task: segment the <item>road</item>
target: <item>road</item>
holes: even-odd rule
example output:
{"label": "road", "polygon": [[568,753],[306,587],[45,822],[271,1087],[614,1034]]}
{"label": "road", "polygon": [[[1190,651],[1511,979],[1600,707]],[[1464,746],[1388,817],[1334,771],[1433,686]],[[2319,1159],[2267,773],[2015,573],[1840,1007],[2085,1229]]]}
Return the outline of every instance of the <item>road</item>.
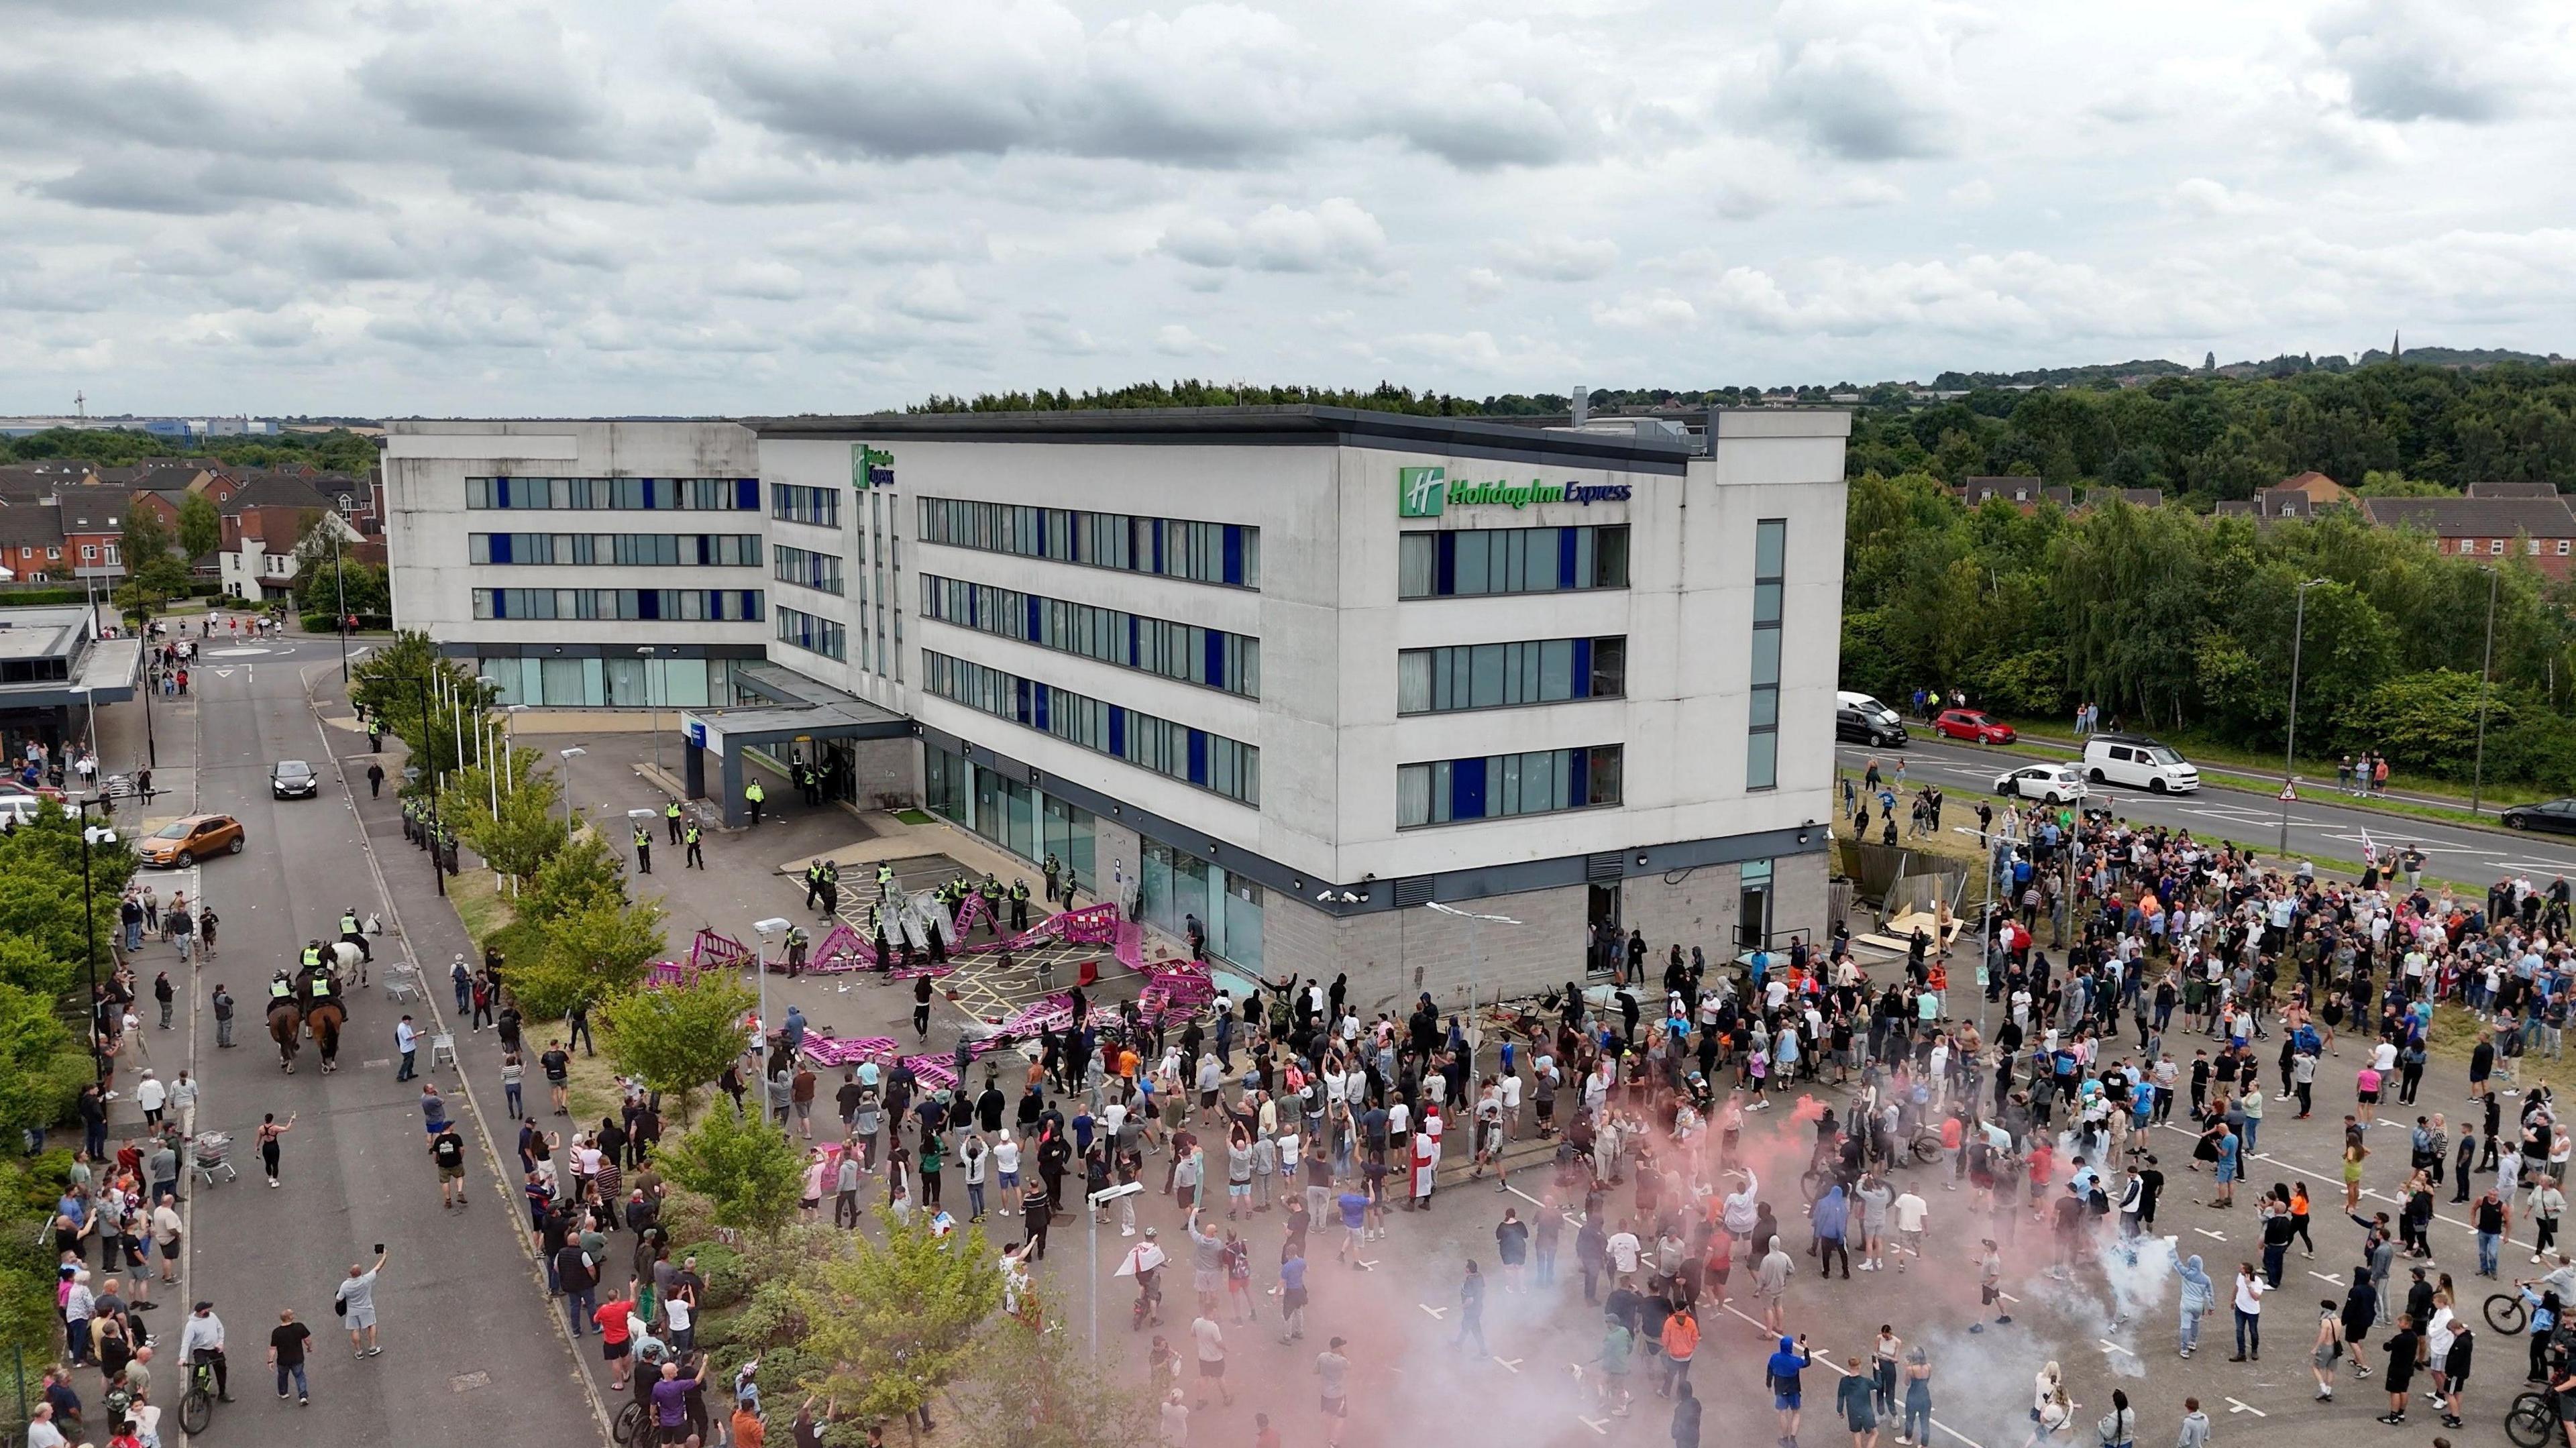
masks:
{"label": "road", "polygon": [[[2576,843],[2552,837],[2430,822],[2332,802],[2339,798],[2328,785],[2302,789],[2302,797],[2288,806],[2291,855],[2358,861],[2366,841],[2383,848],[2413,844],[2427,852],[2427,875],[2481,886],[2505,873],[2526,874],[2541,882],[2560,874],[2576,874]],[[2250,845],[2269,857],[2278,843],[2282,805],[2274,798],[2247,791],[2207,787],[2191,795],[2161,796],[2142,791],[2096,786],[2092,799],[2134,822],[2160,824]],[[1877,750],[1855,745],[1838,745],[1839,763],[1856,771],[1875,758],[1889,772],[1900,755],[1906,760],[1907,779],[1991,792],[2000,774],[2038,761],[2020,755],[1918,739],[1901,750]]]}
{"label": "road", "polygon": [[[456,1096],[456,1072],[426,1065],[439,999],[390,1007],[376,984],[355,993],[339,1072],[323,1077],[309,1048],[296,1074],[285,1076],[256,1019],[264,981],[311,937],[332,935],[343,908],[387,918],[377,962],[402,956],[395,920],[446,914],[418,866],[392,871],[398,894],[387,900],[361,828],[304,692],[298,670],[337,669],[337,641],[288,639],[259,644],[206,643],[196,674],[199,808],[241,818],[250,848],[199,866],[203,891],[222,917],[221,958],[178,980],[189,1002],[184,1047],[153,1039],[155,1057],[189,1052],[206,1091],[199,1126],[234,1133],[239,1179],[192,1192],[190,1294],[212,1300],[227,1326],[237,1404],[220,1408],[206,1438],[248,1442],[280,1436],[357,1448],[424,1441],[599,1441],[602,1431],[521,1247],[519,1195],[479,1149],[468,1170],[476,1192],[468,1211],[443,1211],[425,1148],[418,1085],[395,1082],[391,1029],[403,1009],[424,1026],[423,1075]],[[351,1264],[370,1260],[378,1242],[392,1254],[377,1289],[383,1356],[356,1362],[332,1312],[332,1294]],[[269,1332],[288,1307],[313,1331],[311,1408],[277,1399],[262,1364]],[[269,763],[280,757],[312,760],[325,782],[316,800],[272,802],[267,786]],[[250,1137],[265,1111],[297,1122],[283,1143],[283,1185],[265,1188]],[[238,1049],[218,1051],[206,999],[214,982],[227,982],[240,1005]],[[176,963],[149,946],[139,963],[145,975]],[[157,1329],[175,1335],[178,1313],[164,1309]]]}

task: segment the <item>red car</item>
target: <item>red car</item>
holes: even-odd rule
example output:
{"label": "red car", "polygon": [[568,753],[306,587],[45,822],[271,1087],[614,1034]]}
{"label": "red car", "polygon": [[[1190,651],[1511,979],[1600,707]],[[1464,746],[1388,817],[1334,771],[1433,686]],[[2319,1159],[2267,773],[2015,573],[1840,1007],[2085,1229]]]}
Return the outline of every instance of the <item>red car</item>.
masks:
{"label": "red car", "polygon": [[1984,744],[2009,744],[2017,741],[2017,734],[2011,727],[1979,711],[1955,709],[1942,712],[1933,722],[1936,732],[1945,737]]}

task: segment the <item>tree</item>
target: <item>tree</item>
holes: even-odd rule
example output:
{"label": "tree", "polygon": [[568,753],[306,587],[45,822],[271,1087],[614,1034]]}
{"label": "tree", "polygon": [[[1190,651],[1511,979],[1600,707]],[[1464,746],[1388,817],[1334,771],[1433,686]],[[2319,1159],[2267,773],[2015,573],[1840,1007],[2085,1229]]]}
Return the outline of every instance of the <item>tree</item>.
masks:
{"label": "tree", "polygon": [[676,1099],[678,1119],[689,1120],[697,1091],[712,1082],[744,1051],[747,1041],[742,1019],[757,1006],[757,994],[728,975],[706,974],[687,984],[639,991],[608,1001],[599,1022],[608,1034],[610,1056],[620,1069],[637,1077],[650,1089]]}
{"label": "tree", "polygon": [[58,998],[0,982],[0,1130],[16,1132],[49,1126],[68,1117],[80,1089],[93,1078],[93,1066],[86,1048],[67,1026],[58,1007]]}
{"label": "tree", "polygon": [[485,769],[474,766],[452,776],[438,803],[442,818],[498,873],[524,880],[534,876],[568,841],[571,831],[559,812],[561,788],[555,776],[537,769],[542,757],[536,750],[512,748],[506,776],[510,787],[496,791]]}
{"label": "tree", "polygon": [[123,519],[119,548],[130,581],[116,590],[115,602],[141,628],[162,610],[170,598],[186,593],[192,578],[190,565],[171,553],[172,539],[156,513],[149,509],[129,507]]}
{"label": "tree", "polygon": [[790,1220],[801,1198],[805,1155],[780,1126],[731,1110],[715,1110],[705,1116],[683,1136],[656,1151],[655,1162],[673,1184],[707,1198],[716,1224],[734,1230],[774,1234]]}
{"label": "tree", "polygon": [[601,903],[615,903],[624,899],[624,883],[616,854],[596,833],[583,833],[571,837],[539,866],[517,908],[521,918],[542,926]]}
{"label": "tree", "polygon": [[973,1365],[951,1391],[951,1404],[963,1441],[1005,1448],[1123,1448],[1156,1441],[1159,1434],[1158,1410],[1145,1391],[1123,1375],[1099,1372],[1078,1347],[1073,1332],[1034,1330],[1006,1321],[982,1335]]}
{"label": "tree", "polygon": [[198,560],[218,551],[221,546],[221,517],[213,502],[201,494],[191,493],[184,496],[178,510],[177,533],[181,553],[192,565]]}
{"label": "tree", "polygon": [[[947,1237],[934,1237],[921,1214],[907,1225],[882,1207],[877,1214],[885,1239],[881,1246],[864,1234],[850,1234],[850,1254],[823,1263],[807,1316],[813,1327],[805,1346],[825,1366],[801,1384],[809,1391],[828,1396],[861,1418],[910,1417],[975,1365],[979,1332],[1000,1301],[1002,1285],[981,1226],[971,1225]],[[716,1112],[710,1122],[731,1113]]]}
{"label": "tree", "polygon": [[600,900],[544,925],[544,949],[538,961],[511,973],[510,988],[528,1015],[539,1018],[566,1015],[576,1003],[603,1005],[638,988],[648,966],[664,952],[663,913],[658,904]]}
{"label": "tree", "polygon": [[[427,793],[433,788],[431,780],[458,767],[458,726],[465,730],[463,754],[471,762],[475,754],[474,732],[496,700],[498,690],[459,661],[445,657],[424,632],[403,630],[352,668],[352,702],[406,744],[412,763],[423,770],[421,778],[407,786],[406,793]],[[446,701],[461,699],[462,709]]]}

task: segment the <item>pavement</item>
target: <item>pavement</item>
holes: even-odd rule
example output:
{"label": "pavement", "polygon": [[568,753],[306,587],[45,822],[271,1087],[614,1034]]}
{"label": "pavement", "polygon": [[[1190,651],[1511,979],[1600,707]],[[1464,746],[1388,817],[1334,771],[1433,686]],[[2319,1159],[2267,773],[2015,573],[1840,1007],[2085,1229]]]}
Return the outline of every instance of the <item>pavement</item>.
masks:
{"label": "pavement", "polygon": [[[2427,852],[2427,875],[2480,886],[2507,874],[2528,875],[2542,883],[2559,874],[2576,874],[2576,840],[2477,826],[2439,823],[2373,810],[2324,786],[2302,784],[2299,799],[2287,805],[2290,855],[2358,861],[2367,842],[2385,850],[2413,844]],[[2146,791],[2095,786],[2087,802],[2139,823],[2154,823],[2249,845],[2267,858],[2277,854],[2284,805],[2272,796],[2208,785],[2189,795],[2158,795]],[[1992,792],[1999,776],[2033,762],[2028,756],[1918,738],[1899,750],[1837,745],[1838,763],[1856,772],[1875,759],[1891,782],[1897,759],[1905,759],[1907,781]],[[1944,813],[1953,824],[1968,812],[1953,808]]]}
{"label": "pavement", "polygon": [[[262,642],[206,641],[190,701],[155,701],[160,798],[145,823],[193,808],[235,815],[248,829],[248,849],[201,864],[193,882],[150,876],[165,897],[174,884],[213,904],[222,918],[218,959],[183,968],[170,947],[148,944],[135,961],[144,980],[167,968],[183,992],[179,1030],[146,1030],[150,1062],[166,1076],[184,1064],[204,1086],[197,1129],[231,1132],[237,1178],[190,1189],[184,1286],[160,1289],[165,1303],[209,1298],[226,1324],[236,1403],[219,1407],[207,1439],[276,1437],[354,1447],[523,1437],[557,1444],[601,1440],[605,1433],[526,1256],[516,1187],[498,1174],[479,1112],[462,1118],[475,1146],[473,1208],[443,1211],[425,1147],[418,1085],[394,1081],[393,1019],[407,1008],[429,1034],[442,1028],[438,1000],[389,1006],[378,983],[356,992],[338,1073],[322,1076],[309,1048],[295,1074],[285,1075],[256,1018],[261,984],[312,936],[334,934],[341,909],[383,915],[388,933],[375,944],[378,966],[408,954],[443,962],[463,937],[416,857],[389,853],[380,872],[373,847],[402,844],[390,807],[360,810],[326,758],[336,753],[364,797],[362,734],[329,751],[305,692],[308,675],[337,683],[338,642],[294,637]],[[391,1253],[376,1290],[383,1355],[356,1361],[330,1306],[349,1264],[371,1261],[379,1242]],[[313,1331],[310,1408],[276,1398],[262,1359],[280,1309],[291,1309]],[[313,760],[325,779],[319,799],[275,802],[266,787],[270,762],[283,757]],[[250,1139],[264,1111],[296,1123],[282,1143],[282,1186],[266,1188]],[[216,981],[228,982],[237,1001],[238,1048],[219,1051],[207,999]],[[125,768],[127,722],[141,712],[118,707],[100,720],[109,767]],[[421,1074],[453,1096],[457,1073],[429,1065],[424,1044]],[[184,1307],[155,1313],[154,1330],[173,1343]],[[178,1366],[165,1359],[162,1376],[175,1403]]]}

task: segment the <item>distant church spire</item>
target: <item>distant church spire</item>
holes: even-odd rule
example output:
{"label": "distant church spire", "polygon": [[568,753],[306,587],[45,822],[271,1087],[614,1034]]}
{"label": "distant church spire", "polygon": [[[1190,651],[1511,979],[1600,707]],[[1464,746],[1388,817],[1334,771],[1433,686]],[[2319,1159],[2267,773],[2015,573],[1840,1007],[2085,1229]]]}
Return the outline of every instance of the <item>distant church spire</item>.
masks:
{"label": "distant church spire", "polygon": [[2392,343],[2390,355],[2392,362],[2400,360],[2402,356],[2402,329],[2392,332]]}

